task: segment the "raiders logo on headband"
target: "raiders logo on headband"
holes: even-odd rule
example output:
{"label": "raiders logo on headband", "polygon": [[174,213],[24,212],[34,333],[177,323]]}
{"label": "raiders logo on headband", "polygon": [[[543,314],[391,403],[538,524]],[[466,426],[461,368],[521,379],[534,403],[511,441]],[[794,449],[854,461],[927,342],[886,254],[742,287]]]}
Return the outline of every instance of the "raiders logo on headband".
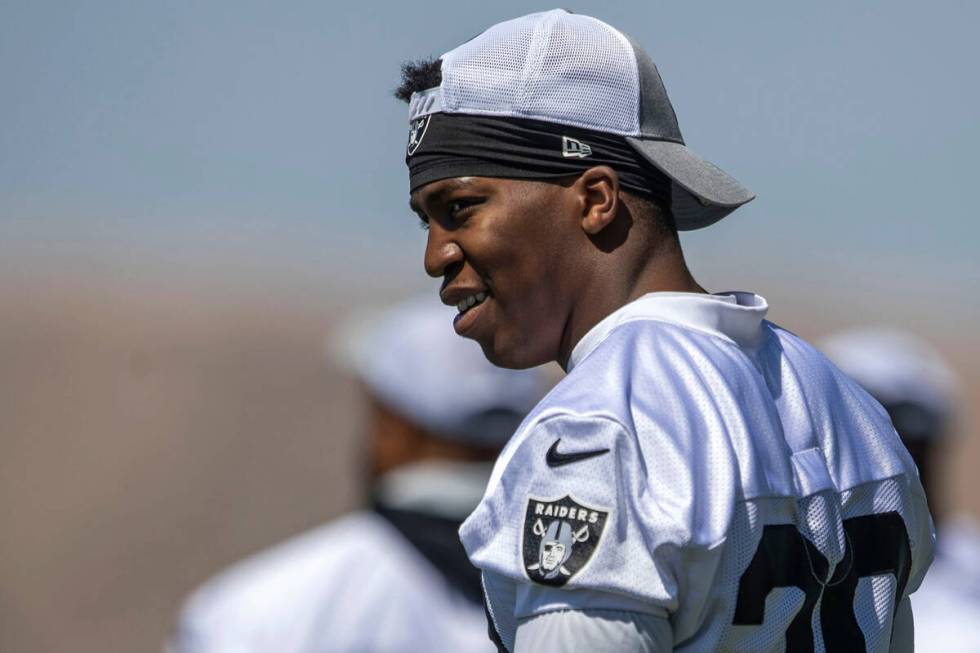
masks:
{"label": "raiders logo on headband", "polygon": [[430,121],[431,113],[411,122],[410,129],[409,139],[407,147],[407,155],[412,156],[420,145],[424,137]]}
{"label": "raiders logo on headband", "polygon": [[586,566],[597,548],[607,522],[608,512],[585,506],[567,495],[561,499],[547,500],[529,498],[524,521],[522,549],[524,568],[530,580],[541,584],[559,587],[565,585],[572,577]]}

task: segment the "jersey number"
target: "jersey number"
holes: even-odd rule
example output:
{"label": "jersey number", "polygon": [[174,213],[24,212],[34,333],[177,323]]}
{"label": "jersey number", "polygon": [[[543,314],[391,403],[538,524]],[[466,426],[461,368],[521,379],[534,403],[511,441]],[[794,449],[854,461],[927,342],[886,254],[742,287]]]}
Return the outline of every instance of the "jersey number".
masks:
{"label": "jersey number", "polygon": [[814,608],[821,596],[820,621],[826,651],[866,651],[866,643],[854,613],[853,604],[859,578],[891,573],[896,577],[896,608],[907,584],[911,563],[910,543],[905,525],[897,511],[844,519],[845,553],[829,582],[824,583],[817,579],[826,578],[829,564],[825,556],[792,525],[765,525],[760,543],[752,560],[740,579],[733,625],[759,625],[763,624],[766,596],[776,587],[797,587],[805,593],[804,603],[786,631],[786,653],[812,653],[815,645],[811,626]]}

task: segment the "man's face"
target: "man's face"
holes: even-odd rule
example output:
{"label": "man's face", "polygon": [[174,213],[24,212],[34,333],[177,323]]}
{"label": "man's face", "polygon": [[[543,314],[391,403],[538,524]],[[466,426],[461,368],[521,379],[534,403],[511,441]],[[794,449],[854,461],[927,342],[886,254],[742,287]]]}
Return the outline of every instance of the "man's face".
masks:
{"label": "man's face", "polygon": [[476,302],[456,315],[454,325],[458,334],[478,341],[489,361],[504,367],[525,368],[556,360],[572,307],[577,274],[576,240],[584,239],[575,216],[574,195],[563,185],[535,181],[468,177],[432,182],[412,194],[412,205],[429,227],[424,267],[431,276],[444,278],[440,295],[445,304],[456,305],[469,299]]}
{"label": "man's face", "polygon": [[544,543],[541,564],[541,568],[547,571],[552,571],[560,564],[563,558],[565,550],[565,545],[556,541],[548,541]]}

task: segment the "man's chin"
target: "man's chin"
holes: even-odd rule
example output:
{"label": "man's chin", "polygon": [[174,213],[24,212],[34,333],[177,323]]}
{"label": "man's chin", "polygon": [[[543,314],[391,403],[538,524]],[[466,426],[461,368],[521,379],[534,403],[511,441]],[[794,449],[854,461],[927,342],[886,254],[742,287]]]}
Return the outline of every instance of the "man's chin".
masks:
{"label": "man's chin", "polygon": [[532,355],[526,348],[502,346],[498,339],[491,337],[477,340],[485,356],[490,363],[498,367],[517,370],[533,368],[551,361],[545,357]]}

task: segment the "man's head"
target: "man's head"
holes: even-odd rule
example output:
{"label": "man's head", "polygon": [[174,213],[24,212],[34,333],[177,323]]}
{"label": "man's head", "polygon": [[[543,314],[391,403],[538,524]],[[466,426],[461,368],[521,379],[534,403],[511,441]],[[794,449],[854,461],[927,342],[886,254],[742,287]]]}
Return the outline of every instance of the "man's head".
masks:
{"label": "man's head", "polygon": [[600,165],[575,176],[552,181],[485,177],[463,177],[434,181],[412,194],[413,206],[425,222],[428,233],[424,264],[429,275],[442,278],[441,300],[461,310],[454,323],[458,334],[478,341],[491,362],[505,367],[524,368],[566,358],[580,323],[592,323],[627,300],[631,283],[656,253],[680,256],[680,246],[668,216],[650,200],[630,195],[621,189],[616,171]]}
{"label": "man's head", "polygon": [[367,437],[372,478],[404,465],[425,460],[491,461],[547,387],[547,380],[542,370],[515,371],[497,368],[488,363],[474,343],[453,335],[450,324],[453,311],[437,302],[433,296],[415,298],[370,316],[353,319],[334,341],[333,348],[341,363],[357,376],[368,398]]}
{"label": "man's head", "polygon": [[652,290],[696,290],[681,256],[676,231],[710,225],[753,196],[736,182],[686,149],[658,73],[649,58],[618,31],[594,19],[556,10],[501,23],[436,60],[406,64],[396,96],[410,103],[410,137],[406,155],[411,181],[411,205],[430,229],[424,264],[429,274],[443,277],[442,301],[461,306],[456,331],[479,341],[490,361],[509,367],[527,367],[551,360],[564,361],[579,338],[600,319],[633,298]]}

